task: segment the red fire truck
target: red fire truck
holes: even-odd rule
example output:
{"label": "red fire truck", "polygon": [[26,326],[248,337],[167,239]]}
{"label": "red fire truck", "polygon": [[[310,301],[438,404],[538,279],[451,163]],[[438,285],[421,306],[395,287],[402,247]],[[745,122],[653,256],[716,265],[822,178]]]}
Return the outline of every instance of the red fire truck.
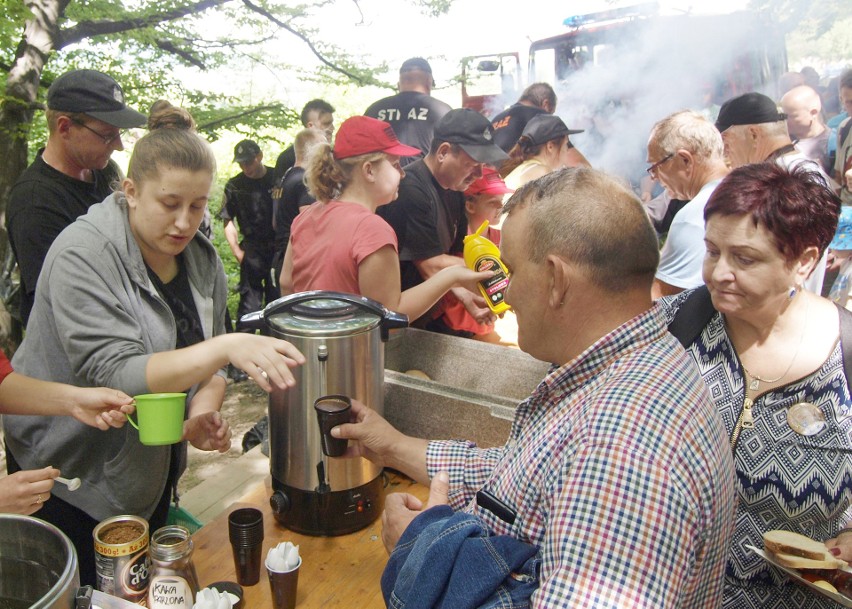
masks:
{"label": "red fire truck", "polygon": [[724,100],[741,93],[757,90],[776,98],[775,81],[788,67],[783,34],[766,16],[743,11],[725,15],[662,15],[654,3],[567,18],[564,22],[567,32],[531,43],[526,74],[522,68],[520,54],[515,52],[464,58],[462,65],[462,104],[492,116],[517,100],[525,86],[535,81],[552,83],[559,99],[557,112],[571,128],[586,128],[586,133],[576,138],[585,155],[597,166],[627,174],[631,171],[623,165],[637,166],[635,157],[644,155],[644,146],[651,125],[674,110],[689,108],[706,111],[710,118]]}

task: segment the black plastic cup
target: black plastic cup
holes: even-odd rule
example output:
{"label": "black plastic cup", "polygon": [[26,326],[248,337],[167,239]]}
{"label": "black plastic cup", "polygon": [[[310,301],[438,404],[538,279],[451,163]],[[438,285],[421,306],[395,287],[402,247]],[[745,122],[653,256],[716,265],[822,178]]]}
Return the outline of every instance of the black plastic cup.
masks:
{"label": "black plastic cup", "polygon": [[339,425],[350,422],[351,402],[350,397],[343,395],[328,395],[316,399],[314,403],[321,435],[321,445],[323,453],[330,457],[338,457],[344,454],[348,446],[348,440],[335,438],[330,433],[331,429]]}
{"label": "black plastic cup", "polygon": [[262,545],[264,534],[263,516],[260,510],[253,508],[240,508],[230,513],[228,518],[229,528],[229,535],[233,552],[237,580],[239,584],[248,586],[257,584],[260,578],[260,569],[262,562]]}
{"label": "black plastic cup", "polygon": [[273,609],[295,609],[297,597],[298,578],[300,568],[302,561],[300,557],[298,565],[289,571],[285,572],[277,572],[267,568],[270,582],[273,605]]}

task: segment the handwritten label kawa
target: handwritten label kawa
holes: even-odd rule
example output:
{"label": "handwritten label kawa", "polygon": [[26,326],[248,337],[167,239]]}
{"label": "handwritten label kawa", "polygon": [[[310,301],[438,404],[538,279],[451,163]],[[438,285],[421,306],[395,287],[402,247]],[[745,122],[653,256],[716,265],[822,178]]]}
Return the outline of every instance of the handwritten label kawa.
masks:
{"label": "handwritten label kawa", "polygon": [[192,588],[188,582],[182,578],[174,576],[165,576],[163,577],[154,577],[150,584],[149,599],[149,609],[163,609],[167,608],[172,609],[191,609],[193,604],[193,593]]}

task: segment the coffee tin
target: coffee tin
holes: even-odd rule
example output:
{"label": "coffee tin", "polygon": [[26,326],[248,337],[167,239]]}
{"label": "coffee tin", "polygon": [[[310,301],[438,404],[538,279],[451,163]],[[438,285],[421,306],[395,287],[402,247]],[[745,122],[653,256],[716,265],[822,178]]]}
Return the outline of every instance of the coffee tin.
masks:
{"label": "coffee tin", "polygon": [[148,555],[149,533],[148,523],[145,519],[131,515],[121,515],[104,520],[97,525],[93,531],[95,554],[96,576],[96,586],[99,591],[142,605],[146,605],[149,580],[150,560]]}

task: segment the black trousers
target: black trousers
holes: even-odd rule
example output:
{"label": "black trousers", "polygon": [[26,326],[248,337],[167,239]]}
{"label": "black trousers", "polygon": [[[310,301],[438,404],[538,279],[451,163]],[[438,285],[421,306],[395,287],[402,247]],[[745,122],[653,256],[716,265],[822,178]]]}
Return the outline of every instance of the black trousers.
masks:
{"label": "black trousers", "polygon": [[254,332],[239,322],[243,315],[261,310],[265,306],[280,296],[279,288],[272,283],[270,271],[273,263],[274,252],[247,247],[240,268],[240,280],[239,287],[240,299],[237,312],[236,330],[244,332]]}

